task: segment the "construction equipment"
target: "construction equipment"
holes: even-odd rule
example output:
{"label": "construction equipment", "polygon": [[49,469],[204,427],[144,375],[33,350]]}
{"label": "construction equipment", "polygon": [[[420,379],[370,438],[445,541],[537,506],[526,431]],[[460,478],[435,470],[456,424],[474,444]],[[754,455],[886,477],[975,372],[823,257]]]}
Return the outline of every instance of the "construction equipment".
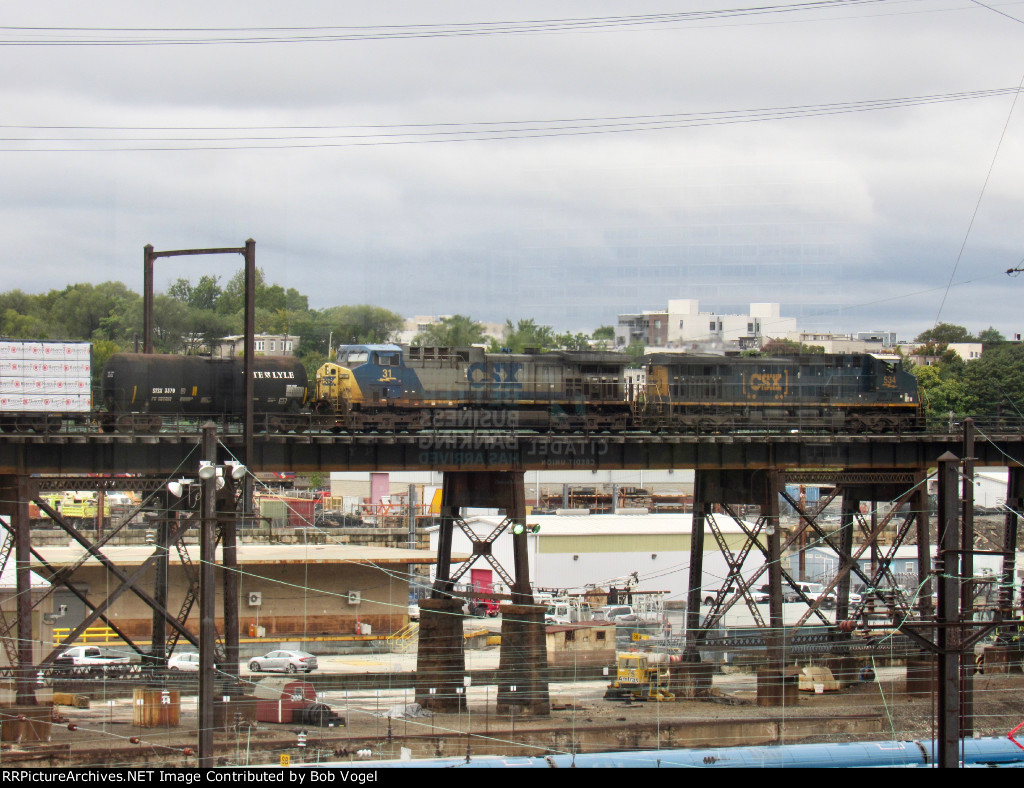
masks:
{"label": "construction equipment", "polygon": [[675,695],[669,691],[670,683],[670,675],[669,664],[664,661],[665,655],[629,652],[617,655],[616,676],[604,695],[604,699],[627,701],[675,701]]}

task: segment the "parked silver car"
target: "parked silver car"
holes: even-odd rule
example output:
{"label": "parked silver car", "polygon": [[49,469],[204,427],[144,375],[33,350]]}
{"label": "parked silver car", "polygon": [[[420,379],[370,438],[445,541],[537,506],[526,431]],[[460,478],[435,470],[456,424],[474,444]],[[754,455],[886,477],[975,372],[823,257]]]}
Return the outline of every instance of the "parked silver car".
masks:
{"label": "parked silver car", "polygon": [[295,673],[302,672],[309,673],[317,668],[317,659],[315,655],[303,651],[279,650],[271,652],[264,656],[252,658],[249,663],[249,672],[278,672]]}
{"label": "parked silver car", "polygon": [[192,652],[187,652],[183,653],[176,653],[170,657],[167,664],[167,668],[172,671],[195,672],[199,672],[199,654]]}

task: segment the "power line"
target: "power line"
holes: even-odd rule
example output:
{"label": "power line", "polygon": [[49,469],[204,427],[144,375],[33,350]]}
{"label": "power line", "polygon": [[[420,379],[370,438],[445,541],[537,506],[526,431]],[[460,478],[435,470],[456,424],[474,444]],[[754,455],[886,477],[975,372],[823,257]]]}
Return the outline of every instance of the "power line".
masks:
{"label": "power line", "polygon": [[[286,149],[419,144],[527,139],[676,129],[783,120],[886,110],[981,99],[1012,95],[1015,99],[1024,86],[986,89],[952,93],[803,105],[641,115],[548,119],[339,126],[333,125],[289,126],[57,126],[14,124],[0,126],[6,129],[131,132],[140,131],[162,131],[287,132],[262,136],[169,136],[147,137],[91,136],[81,137],[39,137],[23,136],[0,138],[0,142],[33,144],[43,142],[79,143],[83,147],[1,148],[5,152],[75,152]],[[84,147],[85,143],[120,143],[119,147]],[[334,131],[338,133],[320,135],[295,133],[305,131]],[[150,142],[163,143],[168,146],[145,145]]]}
{"label": "power line", "polygon": [[893,4],[894,0],[816,0],[811,2],[713,10],[632,15],[459,23],[347,26],[167,28],[161,27],[58,27],[0,26],[9,37],[0,39],[0,44],[7,46],[153,46],[324,43],[356,41],[563,33],[657,26],[669,24],[806,12],[827,11],[851,7]]}

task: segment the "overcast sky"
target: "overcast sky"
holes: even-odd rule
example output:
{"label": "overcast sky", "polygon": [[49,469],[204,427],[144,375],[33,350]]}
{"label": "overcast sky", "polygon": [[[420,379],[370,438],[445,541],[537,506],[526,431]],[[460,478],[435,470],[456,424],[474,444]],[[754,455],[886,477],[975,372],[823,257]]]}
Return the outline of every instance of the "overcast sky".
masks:
{"label": "overcast sky", "polygon": [[[966,0],[875,0],[768,6],[722,0],[600,2],[190,2],[169,4],[52,2],[7,4],[0,33],[3,290],[47,291],[73,282],[119,280],[141,291],[143,245],[162,250],[256,244],[257,263],[273,281],[309,294],[312,307],[369,302],[409,315],[464,313],[481,320],[533,317],[560,330],[591,330],[623,312],[664,307],[668,298],[698,298],[704,311],[744,312],[749,302],[776,301],[807,330],[891,330],[908,339],[939,320],[1011,334],[1024,331],[1020,302],[1024,282],[1003,272],[1024,262],[1024,101],[1014,102],[1024,71],[1024,2],[971,3]],[[177,276],[232,275],[242,258],[159,260],[156,285],[163,291]]]}

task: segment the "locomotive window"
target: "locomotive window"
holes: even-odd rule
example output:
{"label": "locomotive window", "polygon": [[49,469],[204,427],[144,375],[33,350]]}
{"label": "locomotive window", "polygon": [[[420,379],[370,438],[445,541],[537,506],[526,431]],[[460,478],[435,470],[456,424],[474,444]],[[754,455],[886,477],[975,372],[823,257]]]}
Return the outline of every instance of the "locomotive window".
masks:
{"label": "locomotive window", "polygon": [[376,353],[376,363],[380,366],[400,366],[400,354],[396,353]]}
{"label": "locomotive window", "polygon": [[368,353],[364,351],[353,351],[346,355],[345,362],[350,367],[354,367],[366,363],[368,359]]}

